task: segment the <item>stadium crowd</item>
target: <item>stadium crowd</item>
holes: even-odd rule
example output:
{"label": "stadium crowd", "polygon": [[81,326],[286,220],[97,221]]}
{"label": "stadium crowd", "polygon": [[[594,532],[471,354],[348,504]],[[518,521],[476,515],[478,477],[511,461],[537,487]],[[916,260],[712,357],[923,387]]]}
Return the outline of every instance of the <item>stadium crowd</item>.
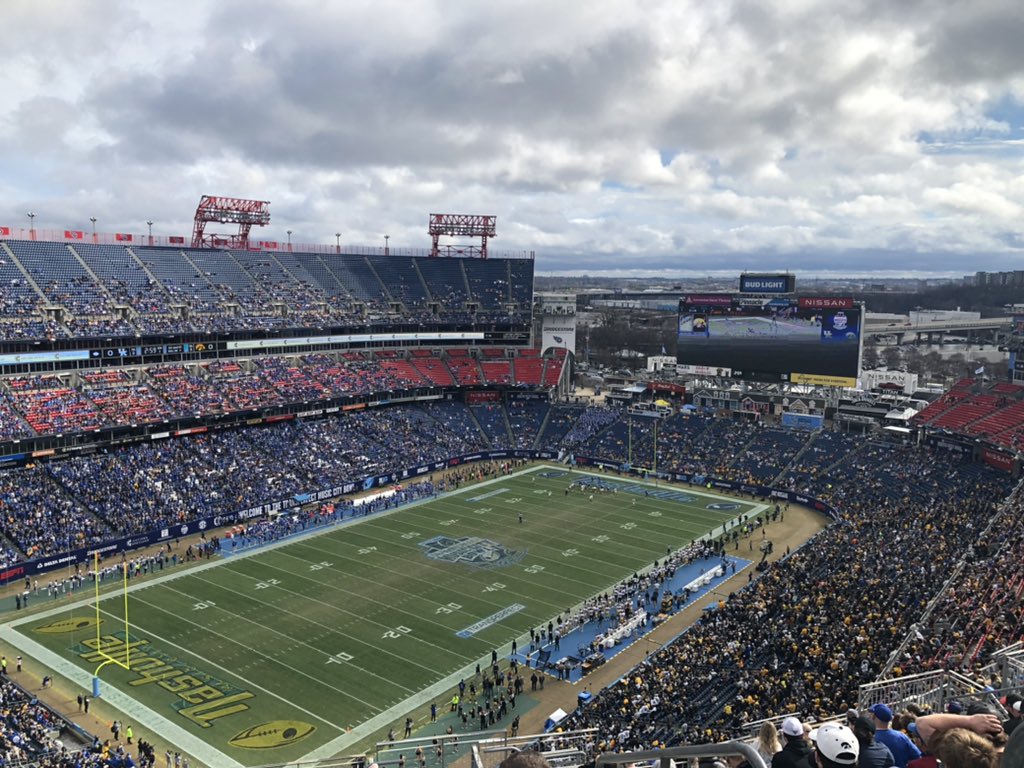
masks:
{"label": "stadium crowd", "polygon": [[[491,386],[497,382],[485,376],[486,366],[474,356],[442,357],[435,351],[419,350],[427,354],[407,359],[385,349],[365,358],[363,353],[349,352],[335,357],[321,352],[299,356],[266,356],[251,360],[222,359],[205,363],[152,365],[130,369],[107,368],[79,373],[15,376],[0,380],[0,440],[94,430],[98,428],[157,423],[171,418],[212,415],[282,404],[296,404],[453,383],[453,372],[475,368],[478,383]],[[514,441],[509,432],[502,409],[477,406],[477,419],[495,447],[508,447],[520,440],[526,443],[541,425],[548,406],[538,401],[525,401],[515,412],[526,428]],[[434,380],[412,363],[433,366]],[[504,358],[511,372],[516,359],[535,360],[531,357]],[[561,369],[561,357],[540,359]],[[504,357],[507,351],[499,348],[496,352]]]}
{"label": "stadium crowd", "polygon": [[[754,424],[675,415],[658,432],[659,469],[750,479],[775,478],[832,504],[840,513],[839,521],[741,591],[572,717],[566,726],[598,726],[604,749],[625,749],[730,738],[755,719],[796,713],[821,717],[845,710],[854,700],[857,685],[879,675],[902,640],[911,637],[896,662],[902,672],[952,663],[972,671],[1000,642],[1020,636],[1022,577],[1013,566],[1024,554],[1021,502],[1015,498],[1001,510],[995,505],[1010,493],[1011,476],[948,452],[797,431],[784,436]],[[529,404],[472,406],[453,401],[436,401],[424,406],[407,404],[350,412],[319,420],[299,420],[100,451],[92,455],[0,471],[0,509],[9,562],[24,557],[54,554],[112,537],[285,498],[404,467],[517,441],[625,463],[629,440],[639,456],[654,450],[652,424],[629,426],[628,417],[614,409]],[[291,514],[249,526],[233,546],[276,539],[347,513],[345,504],[306,518]],[[592,613],[568,618],[578,622],[634,601],[651,584],[639,581],[588,607]],[[358,513],[367,513],[442,489],[423,483],[371,503]],[[49,379],[26,379],[18,391],[47,391]],[[963,559],[963,571],[945,596],[938,591]],[[706,554],[686,551],[660,566],[672,569],[682,558]],[[927,619],[914,626],[933,596],[937,606]],[[260,371],[288,377],[287,370],[270,365]],[[93,380],[93,387],[122,382]],[[329,369],[336,361],[316,360]]]}
{"label": "stadium crowd", "polygon": [[392,255],[386,258],[348,254],[262,253],[211,251],[12,240],[6,239],[5,258],[0,275],[15,288],[0,304],[3,338],[55,339],[160,333],[201,333],[280,328],[362,328],[370,321],[378,325],[434,324],[463,325],[528,322],[531,303],[533,263],[531,259],[447,260]]}
{"label": "stadium crowd", "polygon": [[[723,607],[706,615],[679,640],[624,677],[621,684],[605,692],[574,716],[568,727],[599,726],[608,749],[648,748],[654,744],[724,740],[741,733],[748,721],[794,713],[823,718],[846,710],[856,699],[857,685],[875,679],[891,654],[996,512],[996,503],[1008,494],[1010,479],[950,456],[869,446],[863,456],[855,454],[860,471],[813,489],[841,509],[841,521],[821,532],[812,543],[772,567],[752,585],[732,595]],[[656,696],[661,706],[650,706]]]}

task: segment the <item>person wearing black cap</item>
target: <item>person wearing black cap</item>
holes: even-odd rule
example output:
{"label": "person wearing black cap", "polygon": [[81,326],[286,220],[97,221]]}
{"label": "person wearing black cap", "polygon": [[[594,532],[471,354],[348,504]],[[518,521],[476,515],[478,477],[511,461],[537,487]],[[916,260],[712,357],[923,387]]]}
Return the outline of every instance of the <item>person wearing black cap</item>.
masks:
{"label": "person wearing black cap", "polygon": [[898,768],[907,768],[908,762],[921,756],[921,752],[905,734],[890,727],[893,716],[892,710],[884,704],[879,703],[872,706],[870,710],[876,730],[875,735],[876,740],[888,747]]}
{"label": "person wearing black cap", "polygon": [[820,768],[846,768],[860,765],[859,760],[860,753],[858,740],[852,731],[845,725],[831,724],[824,724],[810,733],[810,738],[814,745],[814,764]]}
{"label": "person wearing black cap", "polygon": [[892,753],[889,748],[875,739],[875,727],[873,719],[867,715],[860,715],[854,721],[852,729],[859,744],[859,753],[858,768],[893,768],[895,761]]}
{"label": "person wearing black cap", "polygon": [[803,726],[799,719],[791,716],[786,718],[782,723],[783,748],[772,757],[771,768],[813,768],[815,764],[812,750],[805,739]]}

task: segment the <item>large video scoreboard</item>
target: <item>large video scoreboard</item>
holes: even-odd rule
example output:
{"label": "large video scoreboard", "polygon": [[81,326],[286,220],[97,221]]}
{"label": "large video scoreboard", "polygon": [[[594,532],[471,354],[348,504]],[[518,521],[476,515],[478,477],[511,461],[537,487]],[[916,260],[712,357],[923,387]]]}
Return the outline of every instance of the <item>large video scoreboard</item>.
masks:
{"label": "large video scoreboard", "polygon": [[759,297],[729,294],[684,295],[679,304],[677,370],[684,373],[762,382],[808,384],[831,386],[854,386],[859,372],[863,316],[862,307],[847,297]]}

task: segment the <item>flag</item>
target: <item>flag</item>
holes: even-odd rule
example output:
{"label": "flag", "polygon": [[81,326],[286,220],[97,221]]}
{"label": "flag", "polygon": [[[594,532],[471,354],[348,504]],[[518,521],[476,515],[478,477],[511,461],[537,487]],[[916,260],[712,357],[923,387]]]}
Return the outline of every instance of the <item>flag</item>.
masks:
{"label": "flag", "polygon": [[666,349],[664,345],[662,345],[661,350],[661,355],[664,356],[667,354],[666,351]]}
{"label": "flag", "polygon": [[978,375],[983,374],[985,370],[984,366],[981,366],[975,370],[973,374]]}
{"label": "flag", "polygon": [[69,239],[82,240],[84,237],[84,231],[79,231],[65,230],[64,235],[65,239]]}
{"label": "flag", "polygon": [[133,241],[133,235],[125,233],[115,233],[116,241],[131,242]]}

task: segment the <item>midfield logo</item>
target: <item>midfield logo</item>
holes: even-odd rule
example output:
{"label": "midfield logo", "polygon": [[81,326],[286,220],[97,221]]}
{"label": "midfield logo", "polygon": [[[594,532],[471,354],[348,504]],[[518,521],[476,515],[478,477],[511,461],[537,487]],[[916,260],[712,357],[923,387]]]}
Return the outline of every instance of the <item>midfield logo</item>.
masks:
{"label": "midfield logo", "polygon": [[514,550],[494,541],[477,537],[459,537],[438,536],[420,543],[420,547],[424,547],[427,557],[440,561],[467,565],[478,568],[497,568],[509,566],[522,560],[528,554],[526,550]]}

